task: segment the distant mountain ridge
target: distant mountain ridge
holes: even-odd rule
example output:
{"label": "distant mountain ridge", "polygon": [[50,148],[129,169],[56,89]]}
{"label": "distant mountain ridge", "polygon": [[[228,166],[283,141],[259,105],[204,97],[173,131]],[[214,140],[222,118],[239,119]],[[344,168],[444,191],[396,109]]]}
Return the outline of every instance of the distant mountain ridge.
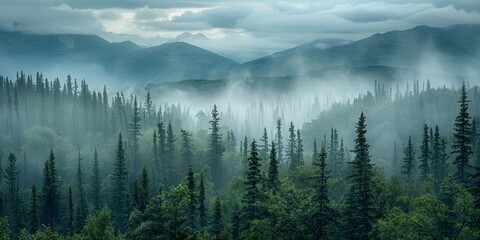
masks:
{"label": "distant mountain ridge", "polygon": [[0,59],[5,64],[0,64],[0,72],[4,68],[15,68],[19,70],[41,71],[48,72],[48,68],[80,65],[84,64],[97,65],[117,78],[142,83],[151,82],[174,81],[197,78],[212,79],[219,78],[239,64],[236,62],[204,49],[182,42],[166,43],[158,46],[145,48],[138,46],[131,41],[117,42],[109,42],[95,35],[64,34],[44,35],[28,34],[17,32],[0,31]]}
{"label": "distant mountain ridge", "polygon": [[444,72],[449,72],[453,75],[464,74],[465,66],[480,66],[480,25],[469,24],[471,25],[458,25],[442,28],[436,28],[425,26],[419,26],[405,31],[390,31],[385,33],[373,35],[367,38],[344,45],[327,48],[317,48],[314,44],[306,45],[280,52],[242,64],[232,72],[238,75],[247,74],[254,77],[268,77],[297,76],[324,69],[339,68],[360,68],[376,66],[394,68],[406,69],[418,71],[427,71],[429,66],[422,66],[422,64],[437,64]]}

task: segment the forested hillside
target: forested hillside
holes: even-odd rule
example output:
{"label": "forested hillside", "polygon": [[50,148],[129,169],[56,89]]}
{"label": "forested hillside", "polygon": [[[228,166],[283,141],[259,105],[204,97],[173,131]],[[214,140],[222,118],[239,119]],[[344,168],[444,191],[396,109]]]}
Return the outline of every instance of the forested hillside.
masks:
{"label": "forested hillside", "polygon": [[429,82],[413,81],[413,89],[395,89],[375,82],[370,91],[355,98],[333,103],[328,109],[305,107],[315,119],[296,126],[290,116],[276,111],[274,125],[258,127],[262,113],[249,112],[244,123],[252,122],[252,129],[263,129],[254,133],[234,126],[236,113],[213,105],[207,111],[192,112],[188,106],[154,103],[150,94],[139,96],[108,92],[106,87],[100,91],[91,90],[85,80],[80,81],[72,78],[47,80],[41,73],[31,76],[21,72],[14,78],[0,76],[0,229],[0,239],[480,239],[480,130],[477,125],[480,115],[480,97],[479,86],[466,83],[451,87],[431,87]]}

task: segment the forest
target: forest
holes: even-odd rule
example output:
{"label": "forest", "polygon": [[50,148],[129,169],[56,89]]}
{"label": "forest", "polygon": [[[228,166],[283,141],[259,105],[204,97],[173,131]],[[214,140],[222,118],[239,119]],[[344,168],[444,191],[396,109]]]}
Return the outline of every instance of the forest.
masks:
{"label": "forest", "polygon": [[268,116],[272,125],[258,120],[264,113],[256,107],[243,120],[235,119],[235,110],[219,108],[226,102],[195,112],[185,105],[156,103],[149,92],[145,96],[127,95],[121,92],[90,89],[86,81],[68,77],[49,80],[40,73],[31,76],[20,71],[15,78],[0,75],[0,239],[258,239],[480,239],[480,95],[479,86],[460,81],[450,87],[431,85],[430,81],[413,81],[404,89],[372,81],[372,89],[354,98],[332,102],[328,108],[304,107],[311,119],[302,124],[278,109]]}

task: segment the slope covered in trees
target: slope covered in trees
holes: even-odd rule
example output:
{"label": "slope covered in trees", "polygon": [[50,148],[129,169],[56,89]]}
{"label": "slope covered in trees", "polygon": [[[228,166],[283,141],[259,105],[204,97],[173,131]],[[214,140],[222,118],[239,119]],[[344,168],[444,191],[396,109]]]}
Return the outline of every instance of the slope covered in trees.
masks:
{"label": "slope covered in trees", "polygon": [[480,186],[480,144],[477,123],[480,111],[480,96],[477,86],[462,85],[459,89],[425,87],[421,90],[417,81],[413,89],[395,93],[376,83],[373,95],[370,91],[354,99],[333,104],[330,109],[318,113],[318,118],[297,127],[287,116],[274,116],[275,124],[264,126],[255,134],[239,131],[229,124],[227,110],[213,106],[209,114],[193,113],[180,105],[154,106],[150,96],[127,96],[90,90],[86,82],[72,79],[48,81],[38,74],[34,77],[19,73],[15,79],[0,77],[0,239],[455,239],[480,239]]}

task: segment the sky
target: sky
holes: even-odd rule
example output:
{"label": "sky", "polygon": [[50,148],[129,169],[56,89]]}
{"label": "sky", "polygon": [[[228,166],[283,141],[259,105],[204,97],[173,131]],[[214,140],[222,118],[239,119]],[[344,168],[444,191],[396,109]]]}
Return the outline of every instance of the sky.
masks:
{"label": "sky", "polygon": [[297,1],[239,0],[77,0],[0,0],[0,29],[42,34],[58,34],[69,33],[98,35],[110,41],[122,41],[129,40],[143,46],[152,46],[175,40],[175,37],[185,32],[196,34],[200,33],[206,36],[209,40],[181,39],[188,42],[215,52],[239,62],[245,62],[318,39],[327,47],[333,43],[355,41],[380,32],[409,29],[418,25],[428,25],[434,27],[444,27],[449,25],[471,23],[480,24],[480,0],[389,0],[383,1],[361,0],[301,0]]}

